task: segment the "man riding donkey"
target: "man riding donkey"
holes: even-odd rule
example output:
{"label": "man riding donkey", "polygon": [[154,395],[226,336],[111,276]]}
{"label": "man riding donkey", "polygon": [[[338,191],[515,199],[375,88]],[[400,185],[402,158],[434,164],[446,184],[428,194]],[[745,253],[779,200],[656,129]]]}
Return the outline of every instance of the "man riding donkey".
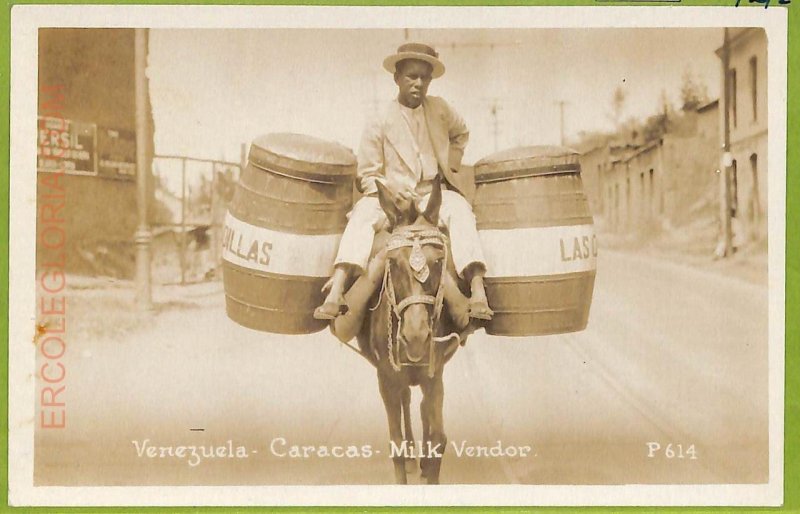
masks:
{"label": "man riding donkey", "polygon": [[384,228],[387,219],[378,199],[378,187],[398,205],[414,202],[422,213],[435,183],[443,185],[439,222],[449,230],[452,258],[458,274],[470,286],[469,317],[487,321],[494,315],[488,304],[483,279],[486,267],[473,213],[470,205],[463,195],[468,177],[458,174],[469,133],[463,119],[442,98],[426,95],[431,79],[443,76],[445,69],[433,47],[415,42],[400,45],[397,52],[384,60],[383,67],[393,75],[399,90],[397,98],[387,105],[383,113],[368,123],[364,131],[358,153],[358,188],[364,195],[354,206],[341,239],[332,277],[323,289],[329,289],[325,302],[314,311],[316,319],[333,319],[351,309],[362,312],[369,296],[358,299],[359,305],[347,305],[344,294],[348,278],[367,269],[376,232]]}

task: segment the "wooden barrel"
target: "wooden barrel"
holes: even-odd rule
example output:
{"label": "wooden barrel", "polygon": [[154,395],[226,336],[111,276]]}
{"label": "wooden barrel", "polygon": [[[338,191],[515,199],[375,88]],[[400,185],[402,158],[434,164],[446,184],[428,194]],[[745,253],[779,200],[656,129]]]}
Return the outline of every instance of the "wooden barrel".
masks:
{"label": "wooden barrel", "polygon": [[357,162],[352,151],[338,144],[298,134],[271,134],[256,139],[251,145],[247,164],[241,174],[226,218],[223,236],[223,276],[228,316],[241,325],[257,330],[287,334],[311,333],[324,329],[328,322],[313,319],[313,309],[322,303],[324,296],[320,290],[331,273],[339,241],[346,223],[346,215],[352,206],[352,186]]}
{"label": "wooden barrel", "polygon": [[582,186],[578,153],[567,148],[552,146],[530,146],[503,151],[484,158],[475,165],[476,192],[474,202],[474,209],[487,263],[486,287],[489,304],[496,314],[485,330],[488,334],[511,336],[545,335],[583,330],[587,325],[596,272],[597,240],[587,199]]}

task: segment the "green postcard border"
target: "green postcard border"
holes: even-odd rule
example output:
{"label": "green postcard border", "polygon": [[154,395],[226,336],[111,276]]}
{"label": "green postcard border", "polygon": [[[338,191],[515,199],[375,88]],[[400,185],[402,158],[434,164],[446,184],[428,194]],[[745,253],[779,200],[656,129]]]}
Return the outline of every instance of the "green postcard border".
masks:
{"label": "green postcard border", "polygon": [[[0,469],[0,511],[45,513],[54,512],[86,513],[103,512],[200,512],[194,507],[83,508],[12,508],[8,506],[8,348],[9,209],[10,81],[10,17],[12,6],[16,4],[186,4],[216,4],[243,5],[278,4],[307,5],[432,5],[493,6],[528,5],[542,6],[641,5],[665,5],[652,2],[592,0],[435,0],[431,1],[417,0],[321,0],[260,2],[252,0],[232,0],[217,2],[202,0],[191,2],[156,0],[105,0],[54,0],[49,2],[4,0],[4,5],[0,12],[0,98],[2,118],[0,124],[0,239],[0,328],[3,344],[0,350],[0,389],[5,402],[0,411],[0,421],[4,435],[0,439],[0,454],[2,458]],[[800,324],[796,315],[800,307],[800,182],[797,169],[800,164],[800,41],[800,0],[781,7],[776,0],[768,7],[788,9],[788,81],[786,255],[786,375],[785,405],[784,502],[783,508],[759,508],[589,507],[582,509],[598,513],[633,512],[786,512],[800,512],[800,385]],[[447,512],[463,511],[482,512],[488,508],[425,507],[396,509],[391,508],[261,507],[218,507],[202,509],[202,511],[225,512],[259,511],[349,513],[355,512],[399,510],[418,512],[436,511]],[[495,508],[496,512],[510,513],[529,512],[562,512],[578,510],[574,507],[524,508]],[[690,6],[733,6],[734,0],[683,0],[680,4],[670,3],[669,7]]]}

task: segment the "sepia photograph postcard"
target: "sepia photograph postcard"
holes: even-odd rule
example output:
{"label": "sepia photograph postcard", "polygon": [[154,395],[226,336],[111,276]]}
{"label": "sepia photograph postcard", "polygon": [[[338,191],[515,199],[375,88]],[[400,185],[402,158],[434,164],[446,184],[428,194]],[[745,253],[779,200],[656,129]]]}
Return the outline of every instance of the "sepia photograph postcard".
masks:
{"label": "sepia photograph postcard", "polygon": [[11,11],[8,363],[8,502],[16,506],[781,506],[784,501],[784,432],[788,17],[788,1],[751,5],[719,7],[431,7],[14,5]]}

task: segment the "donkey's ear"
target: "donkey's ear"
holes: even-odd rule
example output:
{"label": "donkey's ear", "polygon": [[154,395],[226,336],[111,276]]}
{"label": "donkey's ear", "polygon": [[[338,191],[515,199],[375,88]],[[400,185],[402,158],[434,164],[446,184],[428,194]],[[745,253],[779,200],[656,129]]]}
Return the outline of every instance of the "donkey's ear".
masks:
{"label": "donkey's ear", "polygon": [[389,222],[391,228],[395,227],[400,216],[400,214],[394,201],[394,196],[388,188],[379,181],[376,181],[377,191],[379,202],[381,207],[385,213]]}
{"label": "donkey's ear", "polygon": [[425,210],[422,214],[425,219],[434,226],[438,226],[439,222],[439,213],[442,201],[441,178],[442,177],[438,176],[434,179],[432,189]]}

